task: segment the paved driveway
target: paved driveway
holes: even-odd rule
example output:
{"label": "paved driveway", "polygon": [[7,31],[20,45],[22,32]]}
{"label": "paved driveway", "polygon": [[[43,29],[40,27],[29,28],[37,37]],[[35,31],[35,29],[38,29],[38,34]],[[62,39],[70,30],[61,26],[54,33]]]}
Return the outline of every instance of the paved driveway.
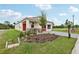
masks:
{"label": "paved driveway", "polygon": [[[53,33],[57,35],[64,36],[68,37],[68,33],[66,32],[57,32],[54,31],[50,32],[52,34]],[[71,32],[71,37],[74,38],[78,38],[79,36],[79,34],[72,34]]]}
{"label": "paved driveway", "polygon": [[[68,33],[66,32],[62,32],[53,31],[49,32],[42,32],[45,33],[56,34],[57,35],[64,36],[68,37]],[[79,34],[72,34],[71,32],[71,37],[74,38],[78,38],[79,36]]]}

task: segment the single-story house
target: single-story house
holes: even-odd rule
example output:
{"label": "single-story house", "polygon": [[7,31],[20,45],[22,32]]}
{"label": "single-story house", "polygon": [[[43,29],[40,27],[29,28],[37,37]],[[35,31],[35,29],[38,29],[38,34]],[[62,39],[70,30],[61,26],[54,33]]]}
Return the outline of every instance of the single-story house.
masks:
{"label": "single-story house", "polygon": [[[23,20],[15,24],[15,29],[18,30],[22,31],[26,31],[33,28],[39,30],[43,29],[42,28],[39,23],[39,21],[38,23],[39,17],[25,17]],[[45,31],[52,31],[53,26],[53,22],[47,21],[47,23],[44,29],[42,30]]]}

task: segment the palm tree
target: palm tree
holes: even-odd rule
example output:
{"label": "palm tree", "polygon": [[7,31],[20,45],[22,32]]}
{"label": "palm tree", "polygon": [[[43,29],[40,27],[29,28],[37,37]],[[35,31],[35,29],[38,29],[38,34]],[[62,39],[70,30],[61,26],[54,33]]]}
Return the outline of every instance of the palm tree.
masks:
{"label": "palm tree", "polygon": [[16,23],[14,21],[13,25],[15,29],[15,27]]}
{"label": "palm tree", "polygon": [[71,28],[72,22],[68,21],[68,18],[65,23],[66,26],[67,24],[68,30],[68,38],[71,38]]}
{"label": "palm tree", "polygon": [[68,37],[71,38],[71,22],[69,20],[68,27]]}
{"label": "palm tree", "polygon": [[17,23],[14,22],[13,24],[15,25]]}
{"label": "palm tree", "polygon": [[65,25],[68,25],[68,18],[65,22]]}
{"label": "palm tree", "polygon": [[42,10],[41,12],[41,16],[39,16],[39,23],[41,27],[42,25],[42,31],[46,26],[47,20],[46,16],[46,12],[45,14]]}

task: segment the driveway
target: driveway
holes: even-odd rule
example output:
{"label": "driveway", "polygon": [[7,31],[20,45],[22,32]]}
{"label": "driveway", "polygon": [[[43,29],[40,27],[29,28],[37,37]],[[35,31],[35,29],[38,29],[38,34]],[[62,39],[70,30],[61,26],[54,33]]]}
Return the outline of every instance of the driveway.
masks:
{"label": "driveway", "polygon": [[[68,33],[66,32],[62,32],[52,31],[50,32],[42,32],[45,33],[49,33],[58,35],[63,36],[64,36],[68,37]],[[78,38],[79,36],[79,34],[72,34],[71,32],[71,37],[74,38]]]}
{"label": "driveway", "polygon": [[[68,37],[68,33],[66,32],[57,32],[54,31],[50,32],[52,34],[53,33],[57,35],[64,36]],[[74,38],[78,38],[79,36],[79,34],[72,34],[71,32],[71,37]]]}

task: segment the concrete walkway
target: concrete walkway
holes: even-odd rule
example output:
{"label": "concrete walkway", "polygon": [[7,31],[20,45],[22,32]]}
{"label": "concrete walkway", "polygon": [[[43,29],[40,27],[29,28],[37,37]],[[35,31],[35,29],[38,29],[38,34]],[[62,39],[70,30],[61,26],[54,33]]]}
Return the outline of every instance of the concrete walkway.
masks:
{"label": "concrete walkway", "polygon": [[75,46],[72,51],[72,54],[79,54],[79,36],[78,39],[76,42]]}
{"label": "concrete walkway", "polygon": [[[79,34],[71,34],[72,39],[73,38],[77,38],[77,40],[75,45],[72,51],[72,54],[79,54]],[[68,37],[68,33],[66,32],[57,32],[53,31],[51,32],[47,32],[49,33],[58,35],[63,36],[64,36]],[[44,31],[44,33],[45,33],[45,32]]]}

